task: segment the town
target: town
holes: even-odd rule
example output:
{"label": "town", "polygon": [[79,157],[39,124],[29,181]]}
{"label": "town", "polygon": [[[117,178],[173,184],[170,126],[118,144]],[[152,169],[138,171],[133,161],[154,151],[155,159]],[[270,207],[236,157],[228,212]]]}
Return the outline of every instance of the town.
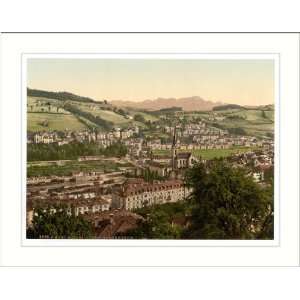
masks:
{"label": "town", "polygon": [[[243,168],[247,170],[248,176],[261,185],[268,185],[273,176],[274,162],[274,142],[272,138],[235,134],[212,125],[211,121],[218,121],[210,115],[210,119],[198,118],[182,122],[182,112],[167,115],[161,114],[159,122],[150,123],[151,132],[148,128],[133,125],[123,128],[115,126],[109,130],[89,129],[73,131],[67,129],[63,131],[51,130],[33,132],[29,131],[27,135],[27,144],[30,149],[36,147],[55,147],[57,153],[63,153],[66,146],[73,148],[85,145],[86,149],[93,148],[94,152],[79,153],[75,158],[70,159],[66,153],[63,158],[47,160],[35,158],[30,160],[30,153],[28,153],[27,176],[27,228],[31,226],[36,208],[47,208],[53,206],[63,204],[70,215],[83,216],[94,225],[95,238],[116,238],[121,235],[126,236],[126,232],[135,228],[143,217],[138,214],[138,209],[169,203],[174,203],[185,201],[191,192],[190,188],[186,186],[185,179],[186,171],[201,162],[206,164],[219,153],[223,154],[227,161],[235,168]],[[123,154],[113,152],[116,147],[124,150]],[[161,131],[163,138],[158,137]]]}

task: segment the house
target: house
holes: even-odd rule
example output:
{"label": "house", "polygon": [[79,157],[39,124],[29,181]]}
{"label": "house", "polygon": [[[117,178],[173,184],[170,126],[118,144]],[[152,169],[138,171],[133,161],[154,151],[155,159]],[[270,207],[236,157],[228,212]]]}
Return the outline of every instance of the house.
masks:
{"label": "house", "polygon": [[123,240],[125,237],[132,238],[132,237],[127,235],[128,230],[136,229],[140,222],[144,221],[143,217],[135,213],[123,210],[114,210],[112,211],[99,213],[88,215],[86,216],[94,226],[95,230],[96,238],[101,239],[108,239],[117,238],[121,236]]}
{"label": "house", "polygon": [[171,163],[172,159],[172,157],[168,155],[152,155],[151,160],[152,158],[152,161],[160,163],[168,164]]}
{"label": "house", "polygon": [[255,182],[260,182],[264,180],[264,172],[262,171],[256,171],[258,172],[254,172],[253,171],[252,176]]}
{"label": "house", "polygon": [[188,168],[192,167],[195,164],[199,161],[196,157],[193,156],[191,152],[180,152],[176,154],[175,159],[175,165],[177,169]]}
{"label": "house", "polygon": [[93,214],[110,210],[110,203],[106,200],[101,197],[98,198],[90,199],[71,199],[67,198],[61,199],[36,199],[34,203],[31,200],[27,201],[27,216],[27,223],[30,224],[34,215],[34,211],[37,207],[41,207],[47,209],[52,213],[56,213],[56,205],[65,205],[67,213],[71,215],[72,213],[76,216],[86,214]]}
{"label": "house", "polygon": [[104,211],[108,211],[110,208],[109,202],[100,197],[101,198],[98,198],[90,200],[82,200],[69,202],[69,204],[73,207],[74,213],[76,216],[80,214],[91,213],[95,213]]}
{"label": "house", "polygon": [[151,172],[156,172],[159,176],[164,177],[168,175],[172,170],[172,167],[170,163],[168,164],[161,163],[154,161],[150,161],[148,164],[148,166]]}

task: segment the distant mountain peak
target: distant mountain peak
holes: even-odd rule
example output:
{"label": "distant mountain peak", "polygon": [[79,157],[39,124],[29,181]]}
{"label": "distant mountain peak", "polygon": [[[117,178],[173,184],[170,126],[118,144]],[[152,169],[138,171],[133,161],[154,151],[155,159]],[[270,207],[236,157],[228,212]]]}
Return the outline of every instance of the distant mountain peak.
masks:
{"label": "distant mountain peak", "polygon": [[142,101],[138,102],[130,101],[111,101],[111,103],[117,106],[135,108],[148,110],[150,111],[174,107],[174,106],[179,107],[186,111],[193,111],[197,110],[202,111],[212,110],[216,106],[224,104],[220,102],[214,102],[206,100],[198,96],[189,96],[191,97],[175,98],[164,98],[160,97],[155,99],[149,99]]}

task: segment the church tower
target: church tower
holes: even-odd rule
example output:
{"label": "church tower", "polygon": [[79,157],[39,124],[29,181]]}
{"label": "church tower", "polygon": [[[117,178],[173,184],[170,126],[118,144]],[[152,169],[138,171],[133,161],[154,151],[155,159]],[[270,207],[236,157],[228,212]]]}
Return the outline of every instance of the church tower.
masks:
{"label": "church tower", "polygon": [[172,145],[172,170],[173,172],[176,168],[176,162],[177,154],[176,145],[177,141],[176,130],[176,126],[174,126],[173,140]]}

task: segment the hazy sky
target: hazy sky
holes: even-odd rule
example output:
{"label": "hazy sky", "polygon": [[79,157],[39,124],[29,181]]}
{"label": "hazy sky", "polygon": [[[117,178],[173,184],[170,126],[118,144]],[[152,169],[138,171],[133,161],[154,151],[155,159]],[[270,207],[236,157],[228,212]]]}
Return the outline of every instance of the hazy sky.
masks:
{"label": "hazy sky", "polygon": [[200,59],[44,59],[28,59],[28,88],[42,89],[50,91],[66,91],[100,100],[124,100],[139,101],[149,99],[173,97],[177,98],[193,96],[199,96],[207,100],[246,105],[258,105],[274,103],[274,64],[272,60],[232,60]]}

